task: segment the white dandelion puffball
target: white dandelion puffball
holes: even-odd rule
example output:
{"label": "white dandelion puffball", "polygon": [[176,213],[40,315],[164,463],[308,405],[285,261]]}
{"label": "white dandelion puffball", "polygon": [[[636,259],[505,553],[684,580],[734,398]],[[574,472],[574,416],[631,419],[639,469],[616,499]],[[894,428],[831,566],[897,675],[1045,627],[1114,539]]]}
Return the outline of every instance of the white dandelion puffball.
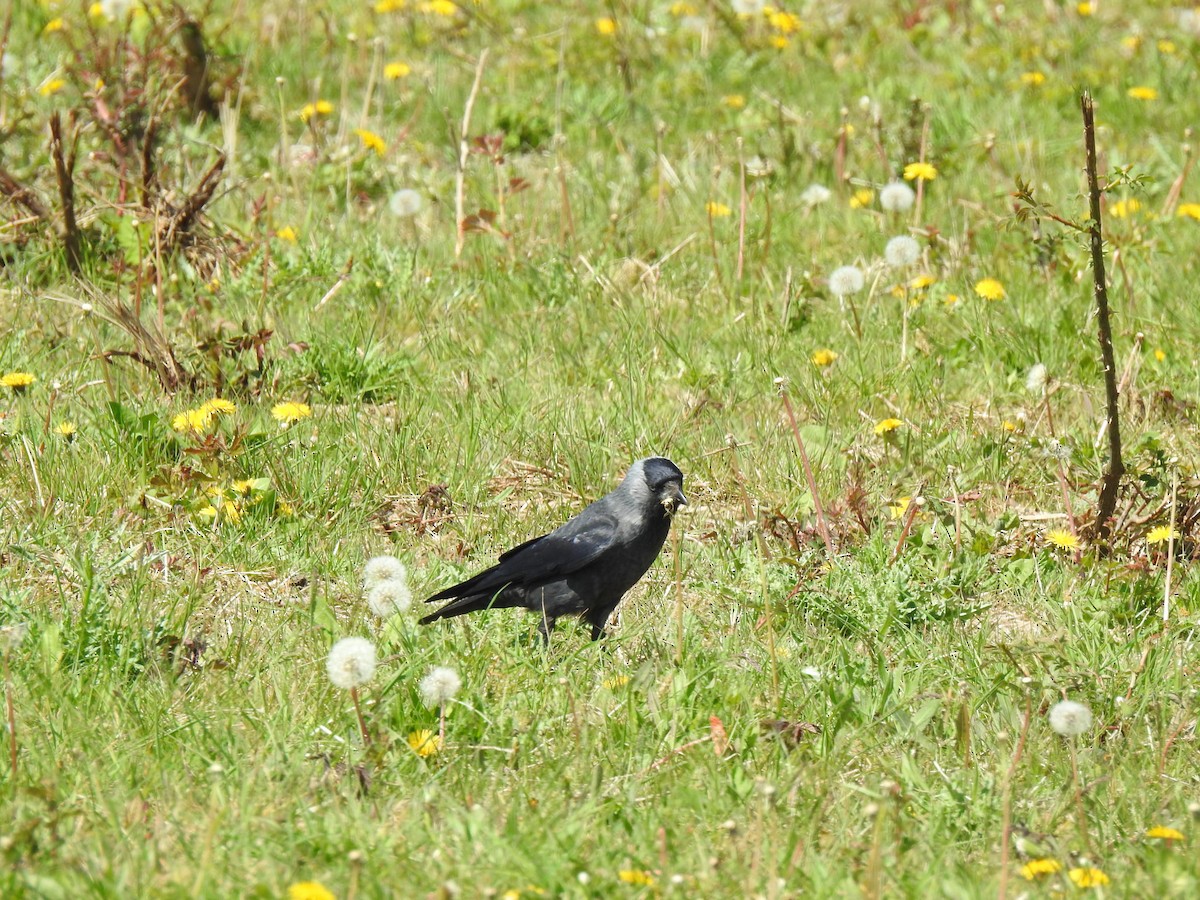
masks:
{"label": "white dandelion puffball", "polygon": [[434,668],[420,681],[419,690],[423,701],[426,707],[431,709],[446,704],[455,697],[461,687],[461,679],[455,671],[449,667],[439,666]]}
{"label": "white dandelion puffball", "polygon": [[332,647],[327,660],[327,668],[330,679],[334,686],[344,689],[352,689],[371,681],[376,669],[377,659],[375,646],[367,639],[356,637],[349,637],[338,640]]}
{"label": "white dandelion puffball", "polygon": [[363,568],[363,577],[364,591],[369,594],[374,587],[385,581],[397,580],[406,582],[407,576],[406,568],[396,557],[389,555],[381,555],[369,559]]}
{"label": "white dandelion puffball", "polygon": [[1046,366],[1041,363],[1036,363],[1028,372],[1025,384],[1027,390],[1031,393],[1038,395],[1042,394],[1046,386],[1048,378],[1048,374]]}
{"label": "white dandelion puffball", "polygon": [[1075,701],[1064,700],[1052,707],[1049,713],[1049,719],[1051,727],[1057,734],[1067,737],[1073,737],[1083,734],[1091,728],[1093,721],[1092,713],[1088,707]]}
{"label": "white dandelion puffball", "polygon": [[395,614],[406,612],[412,605],[412,594],[406,582],[402,579],[388,579],[375,585],[367,594],[367,603],[372,613],[383,620]]}
{"label": "white dandelion puffball", "polygon": [[813,207],[826,202],[832,197],[832,192],[826,186],[815,183],[808,186],[800,195],[800,199],[803,204],[809,207]]}
{"label": "white dandelion puffball", "polygon": [[853,266],[843,266],[834,270],[830,275],[828,281],[830,291],[837,296],[843,296],[861,291],[865,284],[865,278],[861,270]]}
{"label": "white dandelion puffball", "polygon": [[910,210],[915,201],[915,193],[909,185],[903,182],[893,182],[884,186],[880,191],[879,196],[880,204],[885,211],[892,212],[904,212]]}
{"label": "white dandelion puffball", "polygon": [[389,199],[389,208],[392,214],[398,217],[405,218],[414,216],[422,209],[424,202],[422,195],[414,189],[402,189],[393,193]]}
{"label": "white dandelion puffball", "polygon": [[763,13],[765,5],[765,0],[732,0],[732,8],[736,14],[744,16],[756,16]]}
{"label": "white dandelion puffball", "polygon": [[909,236],[902,235],[891,238],[886,245],[884,256],[889,266],[893,268],[901,268],[914,264],[920,257],[920,246],[916,240]]}
{"label": "white dandelion puffball", "polygon": [[110,20],[124,20],[131,10],[133,5],[133,0],[100,0],[99,6],[104,17]]}

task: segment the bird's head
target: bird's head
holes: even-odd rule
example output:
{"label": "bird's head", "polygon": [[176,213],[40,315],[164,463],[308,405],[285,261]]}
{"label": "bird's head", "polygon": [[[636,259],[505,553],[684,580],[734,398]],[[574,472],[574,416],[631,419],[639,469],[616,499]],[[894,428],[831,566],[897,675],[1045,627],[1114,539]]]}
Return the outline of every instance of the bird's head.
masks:
{"label": "bird's head", "polygon": [[634,490],[651,508],[660,507],[669,515],[673,515],[679,507],[688,503],[682,488],[684,476],[681,470],[670,460],[662,457],[652,457],[635,462],[626,476],[626,482],[633,481]]}

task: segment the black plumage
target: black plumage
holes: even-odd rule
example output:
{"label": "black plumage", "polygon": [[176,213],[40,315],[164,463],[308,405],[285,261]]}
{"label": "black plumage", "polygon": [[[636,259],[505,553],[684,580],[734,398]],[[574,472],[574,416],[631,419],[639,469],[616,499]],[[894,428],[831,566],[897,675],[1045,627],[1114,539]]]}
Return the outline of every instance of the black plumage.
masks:
{"label": "black plumage", "polygon": [[419,621],[424,624],[485,609],[521,607],[536,612],[541,618],[540,630],[547,641],[558,617],[577,614],[592,626],[592,640],[602,637],[607,620],[626,592],[643,576],[658,555],[666,539],[674,512],[687,502],[682,490],[683,474],[669,459],[653,457],[633,462],[620,485],[550,533],[525,542],[501,554],[498,564],[429,598],[426,602],[452,601]]}

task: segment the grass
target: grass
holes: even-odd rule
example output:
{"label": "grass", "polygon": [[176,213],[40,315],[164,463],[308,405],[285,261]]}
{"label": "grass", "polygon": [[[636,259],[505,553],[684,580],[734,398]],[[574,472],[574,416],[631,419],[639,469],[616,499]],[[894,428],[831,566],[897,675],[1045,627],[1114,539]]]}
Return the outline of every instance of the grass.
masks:
{"label": "grass", "polygon": [[[1197,892],[1196,583],[1196,244],[1200,191],[1190,170],[1198,37],[1185,14],[1159,8],[827,6],[739,19],[724,3],[506,4],[256,4],[212,0],[110,20],[69,3],[19,3],[10,14],[0,118],[9,185],[3,193],[0,372],[35,375],[28,388],[0,388],[0,623],[14,730],[4,740],[3,896],[280,896],[315,881],[337,896],[1048,896],[1057,891],[1184,898]],[[509,610],[419,629],[416,608],[378,622],[361,596],[361,566],[380,552],[401,557],[418,598],[468,574],[609,490],[633,458],[667,453],[685,470],[690,500],[661,559],[625,602],[605,647],[568,623],[542,651],[532,618]],[[1056,453],[1076,520],[1089,524],[1104,463],[1103,392],[1084,239],[1045,215],[1018,216],[1017,178],[1063,219],[1084,216],[1079,88],[1096,95],[1127,474],[1111,545],[1055,548],[1044,533],[1067,526]],[[330,685],[324,661],[334,640],[369,636],[381,665],[359,696],[371,740],[363,743],[350,695]],[[58,231],[63,203],[45,135],[53,111],[79,136],[73,179],[81,253],[76,273]],[[439,752],[420,757],[408,737],[440,726],[417,684],[437,664],[462,677]],[[190,115],[185,7],[203,36],[220,122]],[[829,559],[775,379],[785,378],[837,552]],[[936,167],[913,210],[884,211],[878,192],[916,161]],[[459,128],[484,48],[461,196],[472,225],[455,257]],[[220,183],[172,251],[165,229],[222,153]],[[1051,730],[1046,712],[1064,696],[1090,706],[1096,723],[1072,745]],[[216,396],[237,407],[191,433],[172,421]],[[881,262],[888,239],[915,236],[922,259],[902,272]],[[865,290],[839,299],[828,276],[844,264],[864,269]],[[271,414],[279,402],[305,402],[313,414],[283,428]],[[142,148],[153,120],[156,182],[144,188]],[[1037,362],[1050,373],[1048,403],[1024,385]],[[398,189],[419,193],[415,216],[389,210]],[[1055,860],[1060,870],[1026,880],[1030,860]],[[814,182],[832,191],[818,206],[799,199]],[[1177,540],[1149,544],[1147,535],[1174,522]],[[1182,843],[1146,836],[1159,824],[1182,832]],[[974,287],[990,277],[1004,298],[985,301]],[[1081,888],[1094,867],[1108,886]]]}

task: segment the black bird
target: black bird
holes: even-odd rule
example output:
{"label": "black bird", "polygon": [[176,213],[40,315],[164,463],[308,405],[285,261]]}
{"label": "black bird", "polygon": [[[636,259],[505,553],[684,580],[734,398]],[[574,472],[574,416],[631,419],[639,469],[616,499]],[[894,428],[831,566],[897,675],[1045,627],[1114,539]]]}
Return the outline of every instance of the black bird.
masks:
{"label": "black bird", "polygon": [[667,537],[674,512],[687,502],[682,489],[683,473],[672,461],[658,456],[634,462],[617,488],[550,533],[528,541],[500,555],[498,564],[429,598],[426,602],[453,599],[449,603],[419,621],[424,624],[484,609],[522,607],[538,613],[542,619],[539,629],[547,642],[559,616],[578,615],[591,625],[593,641],[603,636],[605,623],[625,593],[640,579],[657,557]]}

